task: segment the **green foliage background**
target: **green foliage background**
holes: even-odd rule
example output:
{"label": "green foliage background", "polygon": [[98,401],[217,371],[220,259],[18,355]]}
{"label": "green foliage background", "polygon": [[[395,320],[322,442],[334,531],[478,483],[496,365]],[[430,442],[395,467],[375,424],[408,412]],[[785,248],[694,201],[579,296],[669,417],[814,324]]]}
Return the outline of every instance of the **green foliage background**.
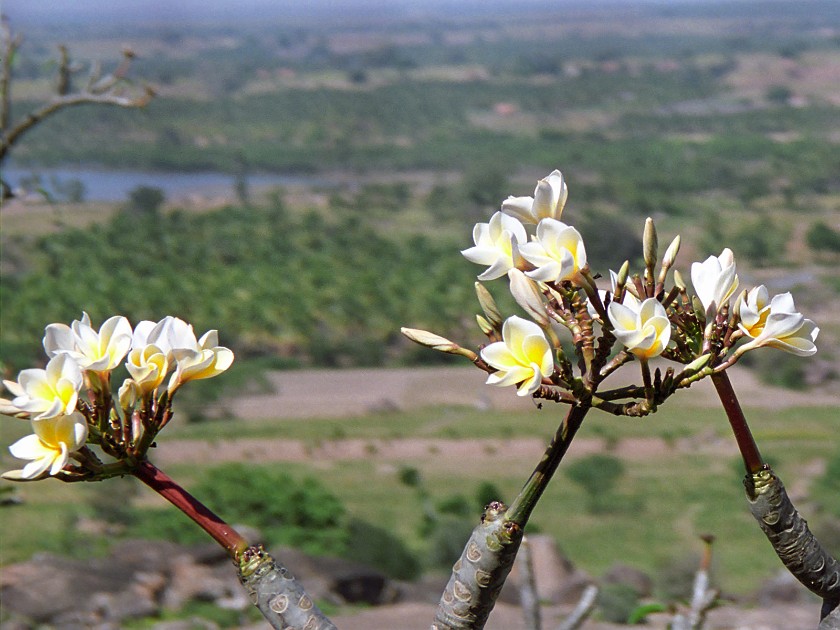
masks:
{"label": "green foliage background", "polygon": [[401,323],[446,332],[463,325],[464,316],[474,310],[473,267],[457,255],[458,245],[445,237],[394,233],[361,213],[344,212],[324,216],[314,211],[291,216],[277,199],[270,207],[227,207],[209,214],[120,212],[110,221],[84,229],[70,229],[32,240],[32,251],[19,251],[20,271],[2,276],[2,359],[8,366],[21,367],[41,356],[37,343],[47,322],[72,322],[86,309],[96,323],[115,313],[126,315],[134,323],[172,313],[194,324],[198,334],[211,327],[219,329],[222,343],[233,346],[241,358],[270,355],[285,360],[286,365],[340,366],[408,362],[418,358],[436,360],[435,353],[420,353],[398,333]]}

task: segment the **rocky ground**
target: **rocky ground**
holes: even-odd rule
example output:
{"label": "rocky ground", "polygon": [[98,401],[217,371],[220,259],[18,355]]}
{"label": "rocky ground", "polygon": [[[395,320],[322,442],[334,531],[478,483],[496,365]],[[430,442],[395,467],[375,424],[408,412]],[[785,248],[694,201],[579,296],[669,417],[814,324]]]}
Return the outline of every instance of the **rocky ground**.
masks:
{"label": "rocky ground", "polygon": [[[47,554],[4,568],[0,582],[5,621],[0,626],[1,630],[68,629],[115,630],[142,618],[152,620],[145,626],[159,630],[187,630],[220,627],[212,622],[196,618],[153,622],[167,610],[177,610],[191,602],[211,602],[228,611],[241,611],[241,630],[257,630],[266,624],[246,621],[250,602],[237,581],[234,570],[224,553],[215,546],[185,547],[162,541],[126,541],[116,546],[109,557],[89,560],[71,560]],[[396,582],[369,568],[341,560],[310,557],[294,549],[277,548],[274,555],[291,568],[314,597],[341,607],[345,611],[332,617],[340,630],[427,630],[433,617],[437,600],[448,575],[433,576],[416,583]],[[816,628],[819,602],[782,573],[776,580],[766,583],[751,601],[725,604],[710,611],[705,628],[709,630],[802,630]],[[573,607],[584,587],[592,581],[562,557],[549,537],[531,537],[544,628],[556,628]],[[516,566],[486,627],[490,630],[516,630],[525,628],[518,594],[519,570]],[[617,566],[602,578],[602,583],[624,583],[649,593],[650,578],[632,568]],[[645,627],[657,630],[667,629],[671,613],[651,614]],[[626,627],[592,619],[581,626],[585,630],[603,630]]]}
{"label": "rocky ground", "polygon": [[[0,630],[27,630],[37,628],[117,629],[138,618],[158,618],[165,610],[177,610],[191,602],[212,602],[224,609],[242,611],[240,628],[257,629],[265,625],[246,621],[250,605],[227,558],[214,547],[187,548],[164,542],[130,541],[118,544],[108,558],[80,561],[45,555],[1,569],[0,598],[4,615]],[[355,416],[386,409],[412,409],[430,405],[471,405],[483,408],[507,409],[534,405],[500,388],[488,388],[480,371],[461,367],[423,370],[362,370],[281,372],[270,376],[275,392],[226,402],[226,406],[245,422],[275,417]],[[436,603],[448,576],[439,574],[411,584],[392,581],[373,569],[339,560],[311,558],[293,549],[271,550],[301,579],[312,596],[339,606],[333,619],[341,630],[426,630],[433,617]],[[820,603],[783,571],[773,580],[760,586],[753,596],[737,601],[724,598],[724,603],[708,613],[706,630],[803,630],[816,628]],[[369,458],[371,440],[346,439],[332,440],[316,447],[296,441],[238,440],[221,445],[208,442],[161,440],[155,458],[161,465],[191,457],[203,460],[243,459],[267,461],[304,461],[320,458],[335,460]],[[558,551],[550,538],[532,537],[539,595],[543,605],[543,628],[555,629],[592,578],[576,570]],[[433,450],[459,457],[481,457],[489,448],[502,446],[491,439],[457,440],[413,439],[376,441],[377,453],[390,458],[413,457]],[[770,390],[756,382],[748,370],[732,370],[735,389],[750,406],[792,407],[803,403],[840,406],[837,395]],[[622,457],[644,458],[675,449],[694,450],[705,447],[735,457],[733,443],[688,437],[669,444],[658,438],[623,440],[617,447]],[[516,567],[487,626],[488,630],[517,630],[525,627],[518,601],[518,571]],[[650,578],[633,569],[619,566],[600,580],[632,585],[644,597],[650,593]],[[181,630],[219,627],[205,619],[152,622],[155,630]],[[538,438],[505,439],[505,450],[538,455],[544,446]],[[719,405],[710,384],[701,383],[686,393],[694,405]],[[582,438],[575,443],[576,454],[603,450],[600,438]],[[665,630],[672,615],[664,613],[649,616],[647,628]],[[582,628],[592,630],[626,627],[591,619]],[[330,397],[318,395],[328,386]]]}

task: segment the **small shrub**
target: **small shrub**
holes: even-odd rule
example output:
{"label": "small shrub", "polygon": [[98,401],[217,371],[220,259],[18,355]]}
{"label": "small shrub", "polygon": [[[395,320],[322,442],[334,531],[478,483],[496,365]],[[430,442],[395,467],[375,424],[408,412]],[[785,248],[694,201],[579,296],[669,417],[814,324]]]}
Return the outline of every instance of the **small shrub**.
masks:
{"label": "small shrub", "polygon": [[197,544],[207,542],[207,535],[180,511],[167,509],[135,509],[133,513],[131,522],[127,524],[125,535],[130,538],[166,540],[185,545]]}
{"label": "small shrub", "polygon": [[587,510],[591,513],[602,513],[611,511],[613,500],[612,492],[616,483],[625,470],[623,463],[617,458],[611,455],[599,454],[595,454],[579,459],[566,468],[565,472],[568,477],[583,488],[587,495]]}
{"label": "small shrub", "polygon": [[840,232],[836,231],[823,221],[817,221],[811,225],[806,234],[806,241],[809,247],[815,251],[840,253]]}
{"label": "small shrub", "polygon": [[620,584],[606,584],[602,586],[598,596],[598,608],[604,620],[616,623],[626,623],[631,615],[637,608],[639,604],[639,597],[635,589],[630,585]]}
{"label": "small shrub", "polygon": [[825,473],[817,479],[814,484],[813,489],[814,498],[818,501],[823,509],[834,516],[840,519],[840,451],[839,451],[827,460]]}
{"label": "small shrub", "polygon": [[231,463],[209,470],[193,491],[214,511],[228,518],[235,517],[262,530],[266,537],[274,543],[292,545],[310,553],[322,555],[342,555],[348,547],[347,519],[345,509],[340,500],[315,479],[309,478],[298,481],[286,474],[263,467]]}
{"label": "small shrub", "polygon": [[690,598],[695,575],[700,565],[700,558],[695,555],[688,555],[668,560],[659,567],[655,577],[656,590],[660,597],[667,601],[684,601]]}
{"label": "small shrub", "polygon": [[404,485],[415,488],[419,487],[422,482],[421,474],[417,468],[410,466],[401,466],[398,472],[399,481]]}
{"label": "small shrub", "polygon": [[349,534],[347,551],[344,557],[348,559],[369,565],[382,571],[392,578],[404,580],[412,580],[418,578],[422,571],[422,566],[418,559],[405,545],[402,541],[386,529],[358,519],[351,519],[348,525]]}
{"label": "small shrub", "polygon": [[474,511],[469,501],[462,495],[453,495],[440,500],[437,504],[437,511],[442,514],[447,514],[462,517],[470,517]]}
{"label": "small shrub", "polygon": [[139,485],[134,478],[113,478],[106,483],[96,484],[89,503],[92,509],[94,518],[113,524],[129,525],[135,520],[137,511],[132,507],[131,500],[139,492]]}
{"label": "small shrub", "polygon": [[159,188],[142,185],[132,189],[129,193],[129,197],[127,206],[127,210],[138,215],[149,216],[156,216],[161,206],[165,200],[165,196],[163,190]]}
{"label": "small shrub", "polygon": [[429,551],[427,555],[429,567],[449,569],[460,556],[475,524],[474,520],[447,514],[435,518],[429,538]]}

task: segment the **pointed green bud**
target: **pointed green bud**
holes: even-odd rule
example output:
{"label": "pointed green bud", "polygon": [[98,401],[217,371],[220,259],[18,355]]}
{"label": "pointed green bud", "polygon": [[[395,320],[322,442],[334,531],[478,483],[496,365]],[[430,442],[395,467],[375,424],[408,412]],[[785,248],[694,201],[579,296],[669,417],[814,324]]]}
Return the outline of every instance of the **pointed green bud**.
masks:
{"label": "pointed green bud", "polygon": [[663,259],[663,268],[670,268],[674,263],[680,247],[681,239],[680,235],[677,235],[668,247]]}
{"label": "pointed green bud", "polygon": [[629,272],[629,261],[625,260],[625,261],[620,268],[617,274],[617,278],[616,282],[618,287],[622,287],[626,284]]}
{"label": "pointed green bud", "polygon": [[482,283],[476,281],[475,288],[479,303],[488,321],[492,324],[494,328],[500,328],[504,321],[494,299],[490,293]]}
{"label": "pointed green bud", "polygon": [[740,320],[740,310],[743,303],[747,299],[748,291],[746,288],[734,302],[731,313],[732,317],[736,320]]}
{"label": "pointed green bud", "polygon": [[653,219],[648,217],[645,222],[643,238],[643,247],[645,264],[647,268],[652,270],[657,263],[658,255],[658,239],[656,230]]}
{"label": "pointed green bud", "polygon": [[711,357],[711,353],[707,353],[697,358],[693,361],[685,366],[685,371],[692,372],[696,372],[704,368],[709,361]]}
{"label": "pointed green bud", "polygon": [[679,271],[675,269],[674,274],[674,282],[678,289],[682,292],[686,291],[687,286]]}
{"label": "pointed green bud", "polygon": [[455,354],[467,357],[474,361],[478,356],[470,350],[463,348],[457,344],[447,339],[433,333],[418,329],[412,329],[403,327],[400,332],[409,339],[419,344],[444,353]]}
{"label": "pointed green bud", "polygon": [[482,332],[486,335],[490,335],[495,334],[495,330],[493,326],[481,315],[476,314],[476,318],[478,325]]}
{"label": "pointed green bud", "polygon": [[700,299],[695,295],[693,295],[691,300],[694,313],[702,320],[705,320],[705,309]]}
{"label": "pointed green bud", "polygon": [[548,326],[549,321],[542,295],[535,282],[529,278],[521,271],[517,269],[511,269],[508,273],[511,294],[519,305],[534,321],[542,327]]}

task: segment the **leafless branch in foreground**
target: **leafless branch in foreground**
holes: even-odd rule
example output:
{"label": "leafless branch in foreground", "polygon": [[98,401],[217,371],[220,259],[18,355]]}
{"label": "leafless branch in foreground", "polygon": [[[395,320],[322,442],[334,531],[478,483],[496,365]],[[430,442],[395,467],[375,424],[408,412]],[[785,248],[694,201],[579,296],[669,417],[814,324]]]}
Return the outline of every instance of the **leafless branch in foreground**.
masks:
{"label": "leafless branch in foreground", "polygon": [[[47,118],[67,108],[85,104],[108,105],[129,108],[140,108],[148,104],[155,94],[151,86],[145,86],[142,90],[132,89],[126,78],[135,55],[129,48],[122,51],[123,58],[114,71],[103,75],[100,64],[92,64],[89,76],[83,88],[73,91],[73,76],[81,69],[72,62],[68,49],[63,45],[59,47],[59,62],[56,80],[55,94],[45,103],[25,114],[16,122],[11,121],[12,85],[12,73],[14,58],[22,42],[22,37],[12,32],[8,21],[4,18],[0,27],[0,53],[2,57],[0,68],[0,165],[6,159],[11,149],[25,133]],[[6,183],[0,182],[0,197],[7,198],[12,195]]]}

